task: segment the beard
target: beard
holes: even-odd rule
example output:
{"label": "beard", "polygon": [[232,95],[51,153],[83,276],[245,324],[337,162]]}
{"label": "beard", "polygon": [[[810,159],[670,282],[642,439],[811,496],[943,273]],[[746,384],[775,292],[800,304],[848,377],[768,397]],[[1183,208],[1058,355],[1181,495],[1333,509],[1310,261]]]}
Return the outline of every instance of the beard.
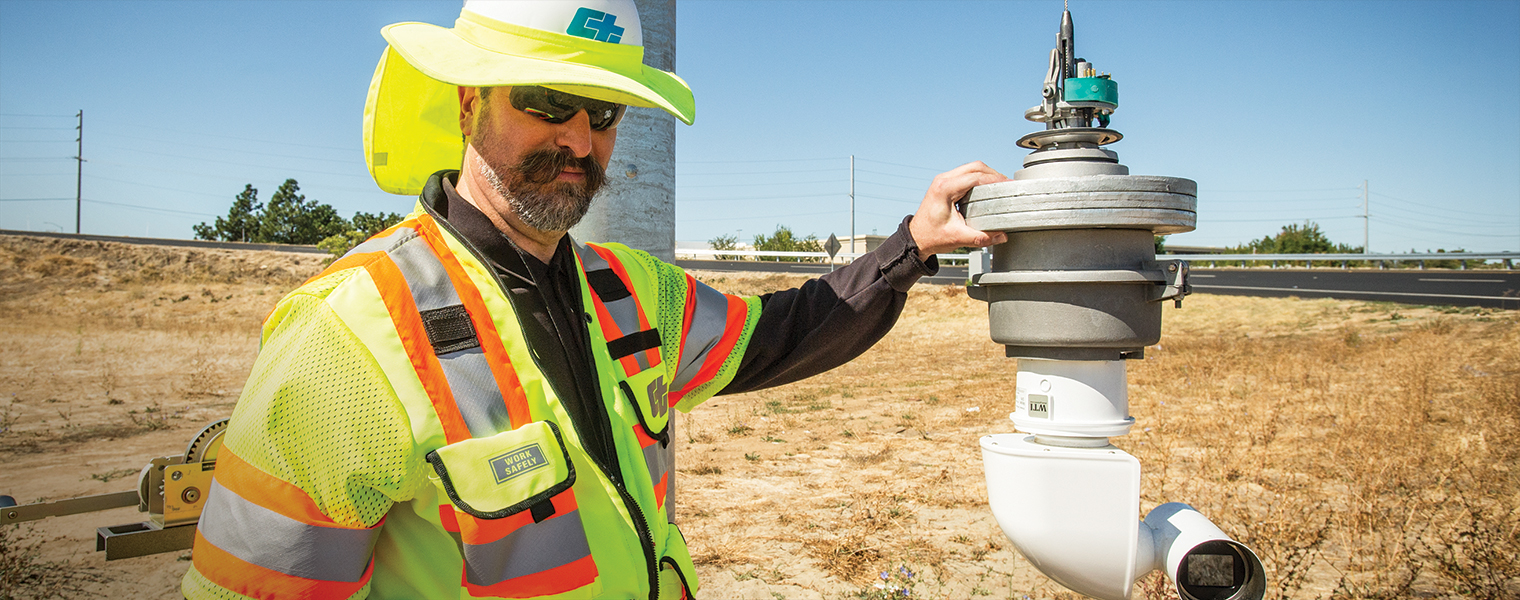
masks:
{"label": "beard", "polygon": [[[541,231],[568,231],[585,216],[595,196],[605,181],[605,171],[592,156],[576,157],[567,150],[553,149],[536,150],[527,154],[516,164],[505,169],[505,179],[482,157],[486,155],[477,148],[479,172],[510,207],[524,224]],[[584,174],[583,182],[560,182],[555,179],[567,167],[572,165],[580,168]],[[483,146],[490,146],[489,140],[479,140]]]}

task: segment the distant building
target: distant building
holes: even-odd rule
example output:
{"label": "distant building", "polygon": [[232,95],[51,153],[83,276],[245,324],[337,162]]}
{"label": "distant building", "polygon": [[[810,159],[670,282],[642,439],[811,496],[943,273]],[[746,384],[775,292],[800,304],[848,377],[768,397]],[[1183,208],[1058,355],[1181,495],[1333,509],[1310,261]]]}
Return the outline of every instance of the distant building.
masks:
{"label": "distant building", "polygon": [[887,237],[882,235],[857,235],[853,239],[849,236],[842,236],[838,238],[841,244],[841,253],[864,253],[872,251],[881,245]]}

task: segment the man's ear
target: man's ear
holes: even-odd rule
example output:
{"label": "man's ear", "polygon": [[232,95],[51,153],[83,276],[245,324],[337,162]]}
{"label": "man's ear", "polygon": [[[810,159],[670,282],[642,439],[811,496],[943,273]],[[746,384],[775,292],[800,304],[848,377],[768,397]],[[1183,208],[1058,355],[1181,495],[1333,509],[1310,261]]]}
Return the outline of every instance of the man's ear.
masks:
{"label": "man's ear", "polygon": [[480,89],[474,87],[458,86],[459,106],[459,128],[463,136],[467,137],[471,136],[476,114],[481,106]]}

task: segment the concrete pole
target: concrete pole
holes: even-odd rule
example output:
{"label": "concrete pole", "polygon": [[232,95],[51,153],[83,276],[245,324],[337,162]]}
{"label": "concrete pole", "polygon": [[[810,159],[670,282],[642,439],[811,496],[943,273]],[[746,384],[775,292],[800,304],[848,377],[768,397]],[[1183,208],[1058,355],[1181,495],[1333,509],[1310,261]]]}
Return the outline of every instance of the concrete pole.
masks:
{"label": "concrete pole", "polygon": [[[620,124],[616,148],[607,170],[607,183],[580,224],[570,231],[576,240],[603,242],[617,242],[646,251],[665,261],[674,261],[675,178],[674,155],[676,119],[659,109],[630,107]],[[676,41],[676,0],[636,0],[642,29],[645,64],[665,71],[675,71]]]}

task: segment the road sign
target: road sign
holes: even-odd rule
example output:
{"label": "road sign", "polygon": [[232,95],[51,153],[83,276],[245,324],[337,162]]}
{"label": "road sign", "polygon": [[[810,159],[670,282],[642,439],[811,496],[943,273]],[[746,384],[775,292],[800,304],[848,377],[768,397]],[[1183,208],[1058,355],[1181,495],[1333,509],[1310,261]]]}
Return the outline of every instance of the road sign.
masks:
{"label": "road sign", "polygon": [[831,261],[842,247],[842,245],[837,236],[832,233],[824,245],[824,249],[828,254],[831,260]]}

